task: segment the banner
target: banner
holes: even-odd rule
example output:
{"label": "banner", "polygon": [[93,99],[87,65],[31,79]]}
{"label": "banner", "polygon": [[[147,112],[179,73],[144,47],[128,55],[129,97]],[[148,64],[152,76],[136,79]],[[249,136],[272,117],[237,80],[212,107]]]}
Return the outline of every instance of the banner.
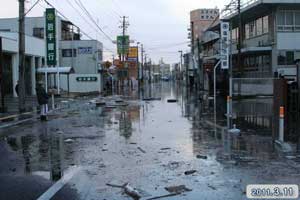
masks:
{"label": "banner", "polygon": [[221,33],[220,52],[221,68],[224,69],[229,69],[229,48],[230,42],[229,44],[230,37],[229,22],[221,22]]}
{"label": "banner", "polygon": [[56,58],[57,54],[56,49],[56,18],[55,9],[53,8],[47,8],[45,18],[46,16],[46,55],[47,65],[50,66],[55,66],[56,64]]}

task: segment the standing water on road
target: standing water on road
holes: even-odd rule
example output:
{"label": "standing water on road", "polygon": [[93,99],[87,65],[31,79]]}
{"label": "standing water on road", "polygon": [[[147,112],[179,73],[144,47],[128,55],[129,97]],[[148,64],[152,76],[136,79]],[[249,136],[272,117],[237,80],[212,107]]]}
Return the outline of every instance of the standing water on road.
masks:
{"label": "standing water on road", "polygon": [[[47,123],[36,122],[20,125],[1,131],[0,146],[0,199],[76,199],[81,200],[104,199],[108,200],[119,199],[150,199],[157,196],[171,195],[167,199],[186,199],[190,200],[209,199],[246,199],[246,185],[251,184],[275,184],[279,183],[300,184],[300,157],[295,154],[280,153],[273,144],[271,136],[265,135],[261,136],[253,132],[240,135],[230,135],[223,131],[214,132],[214,128],[210,126],[211,114],[202,109],[202,103],[196,94],[187,95],[185,89],[173,83],[166,82],[145,87],[140,93],[133,91],[117,96],[79,98],[69,102],[70,107],[52,113]],[[167,102],[174,98],[176,102]],[[95,102],[102,102],[97,107]]]}

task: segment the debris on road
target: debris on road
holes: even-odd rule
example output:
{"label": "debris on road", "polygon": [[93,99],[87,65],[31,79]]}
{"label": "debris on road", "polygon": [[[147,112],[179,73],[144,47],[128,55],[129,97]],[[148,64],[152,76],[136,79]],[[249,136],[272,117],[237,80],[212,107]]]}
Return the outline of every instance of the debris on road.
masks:
{"label": "debris on road", "polygon": [[170,103],[176,103],[177,101],[177,99],[168,99],[167,102]]}
{"label": "debris on road", "polygon": [[176,194],[180,194],[185,192],[189,192],[193,190],[188,188],[184,185],[177,185],[179,186],[175,186],[165,187],[165,191],[166,189],[169,193]]}
{"label": "debris on road", "polygon": [[75,141],[72,139],[67,139],[63,141],[66,143],[73,143]]}
{"label": "debris on road", "polygon": [[184,174],[187,175],[191,175],[197,172],[197,170],[187,170],[189,171],[185,171]]}
{"label": "debris on road", "polygon": [[159,149],[163,151],[166,150],[170,150],[172,148],[167,147],[165,148],[164,148]]}
{"label": "debris on road", "polygon": [[208,157],[204,155],[197,155],[196,158],[201,159],[207,159]]}
{"label": "debris on road", "polygon": [[152,200],[164,198],[175,196],[180,195],[180,193],[173,193],[169,194],[155,197],[153,197],[145,200]]}
{"label": "debris on road", "polygon": [[142,196],[142,195],[137,189],[132,187],[129,183],[123,184],[125,185],[121,185],[108,183],[105,185],[116,188],[120,188],[124,190],[124,193],[131,197],[135,200],[139,200]]}
{"label": "debris on road", "polygon": [[142,152],[142,153],[146,153],[147,152],[140,147],[138,147],[136,148]]}
{"label": "debris on road", "polygon": [[208,184],[208,187],[212,189],[213,190],[217,190],[216,187],[212,186],[213,185]]}
{"label": "debris on road", "polygon": [[126,183],[124,186],[124,192],[129,196],[136,200],[139,200],[142,196],[137,189],[136,189],[129,185],[129,183]]}
{"label": "debris on road", "polygon": [[97,107],[104,106],[107,104],[105,102],[101,102],[97,101],[96,104]]}

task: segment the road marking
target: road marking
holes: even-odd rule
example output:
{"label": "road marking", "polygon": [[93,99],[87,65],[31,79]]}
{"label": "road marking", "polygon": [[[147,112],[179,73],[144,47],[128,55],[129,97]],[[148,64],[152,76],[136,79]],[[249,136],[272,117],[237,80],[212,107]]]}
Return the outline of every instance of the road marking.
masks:
{"label": "road marking", "polygon": [[49,188],[45,193],[40,196],[37,200],[50,200],[60,189],[72,179],[72,177],[80,171],[80,167],[73,167],[68,170],[68,171],[62,178]]}

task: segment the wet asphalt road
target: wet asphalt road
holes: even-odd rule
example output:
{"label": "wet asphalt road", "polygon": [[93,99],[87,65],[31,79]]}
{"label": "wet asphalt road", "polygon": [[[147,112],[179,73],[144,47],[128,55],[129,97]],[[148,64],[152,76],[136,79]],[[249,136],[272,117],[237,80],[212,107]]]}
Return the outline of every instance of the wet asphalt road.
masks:
{"label": "wet asphalt road", "polygon": [[[128,183],[141,190],[144,199],[167,194],[165,187],[171,186],[184,185],[191,190],[180,195],[167,198],[176,200],[223,199],[233,200],[246,199],[245,190],[247,184],[300,184],[300,158],[298,153],[287,154],[281,153],[272,145],[271,137],[256,135],[254,130],[250,133],[244,132],[241,136],[229,135],[220,131],[216,133],[206,122],[211,120],[210,111],[204,110],[203,106],[194,93],[187,94],[183,89],[171,83],[164,83],[146,87],[143,94],[144,98],[150,97],[161,98],[153,101],[143,101],[138,99],[137,91],[127,92],[120,96],[109,96],[102,99],[110,105],[96,107],[94,100],[99,98],[88,97],[67,101],[68,108],[52,113],[47,123],[35,122],[0,130],[0,200],[26,200],[37,199],[44,194],[46,199],[111,200],[132,199],[119,188],[107,186],[107,183],[121,185]],[[187,170],[197,170],[192,175],[184,175]],[[168,103],[167,99],[178,99],[177,103]],[[114,100],[122,100],[116,104]],[[53,194],[53,188],[58,190]]]}

